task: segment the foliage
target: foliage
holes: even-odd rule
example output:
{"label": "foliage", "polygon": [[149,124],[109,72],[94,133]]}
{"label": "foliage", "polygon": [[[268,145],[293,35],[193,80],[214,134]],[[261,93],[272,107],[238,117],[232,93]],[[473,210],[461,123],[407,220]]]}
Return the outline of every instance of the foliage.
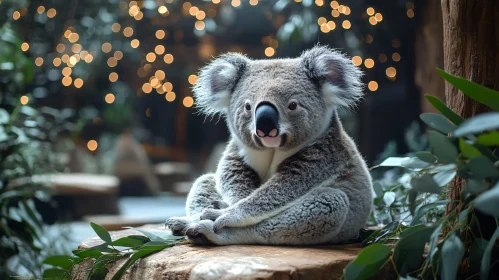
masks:
{"label": "foliage", "polygon": [[88,259],[92,259],[92,264],[84,278],[87,279],[104,279],[108,272],[107,265],[122,259],[126,259],[117,272],[113,275],[112,280],[120,279],[124,272],[139,259],[167,248],[173,246],[178,238],[173,236],[167,232],[155,231],[148,231],[140,229],[133,229],[144,235],[131,235],[117,239],[113,241],[108,231],[101,226],[94,223],[90,223],[95,232],[104,243],[87,249],[74,250],[72,256],[64,255],[50,257],[45,259],[44,263],[53,267],[45,270],[43,277],[48,278],[61,278],[66,279],[70,277],[72,267]]}
{"label": "foliage", "polygon": [[[389,265],[401,279],[456,279],[459,268],[466,277],[480,275],[480,279],[488,279],[491,268],[494,264],[491,258],[494,245],[499,237],[499,206],[499,164],[498,158],[499,133],[497,133],[499,112],[494,112],[478,115],[465,121],[435,97],[427,96],[428,100],[436,107],[441,114],[421,114],[421,120],[433,130],[428,136],[430,150],[418,152],[412,157],[387,159],[378,166],[394,166],[406,169],[409,175],[404,180],[409,193],[399,199],[400,203],[408,207],[410,215],[401,220],[397,220],[374,232],[362,245],[368,245],[345,270],[344,279],[366,279]],[[483,87],[461,78],[455,77],[440,70],[440,74],[449,82],[471,98],[497,110],[496,106],[499,102],[499,93]],[[448,183],[455,178],[467,179],[459,201],[443,200]],[[429,213],[435,209],[451,203],[461,206],[442,216],[430,217]],[[375,188],[377,194],[381,195],[385,204],[393,204],[397,196],[385,191],[379,183]],[[493,221],[491,231],[485,232],[483,222],[487,217]]]}

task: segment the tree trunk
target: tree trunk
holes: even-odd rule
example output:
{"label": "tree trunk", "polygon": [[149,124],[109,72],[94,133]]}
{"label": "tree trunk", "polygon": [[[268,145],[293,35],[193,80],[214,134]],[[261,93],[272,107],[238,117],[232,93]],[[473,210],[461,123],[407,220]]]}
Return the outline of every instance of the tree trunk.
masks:
{"label": "tree trunk", "polygon": [[[499,91],[499,0],[441,0],[443,24],[444,42],[444,65],[445,71],[453,75],[463,77],[474,82]],[[463,117],[468,118],[491,109],[472,100],[448,83],[445,83],[445,93],[447,106]],[[460,195],[464,180],[456,178],[451,184],[447,197],[452,200],[459,200]],[[447,212],[453,211],[459,205],[450,203],[447,207]]]}

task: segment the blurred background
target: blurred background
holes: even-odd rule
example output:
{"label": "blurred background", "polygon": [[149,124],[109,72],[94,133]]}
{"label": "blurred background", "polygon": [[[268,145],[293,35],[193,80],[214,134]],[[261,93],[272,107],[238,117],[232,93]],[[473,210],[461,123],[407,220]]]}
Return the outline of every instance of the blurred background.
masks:
{"label": "blurred background", "polygon": [[[193,180],[202,173],[214,171],[229,134],[223,120],[206,118],[196,111],[191,88],[196,82],[198,69],[222,52],[241,52],[254,59],[268,59],[299,56],[302,51],[319,44],[337,48],[351,57],[353,63],[365,72],[365,98],[356,110],[339,112],[349,134],[354,138],[369,166],[375,165],[380,159],[421,149],[426,143],[418,119],[419,113],[430,110],[423,94],[432,94],[444,98],[443,83],[434,69],[443,65],[441,9],[439,1],[415,1],[348,0],[340,1],[318,0],[214,0],[208,1],[150,0],[128,1],[66,0],[0,0],[0,138],[1,168],[0,205],[5,216],[1,223],[20,228],[18,232],[2,231],[2,254],[7,257],[22,250],[23,245],[11,245],[5,236],[22,235],[23,229],[41,235],[37,249],[48,243],[53,251],[66,251],[76,247],[82,239],[94,234],[87,222],[93,221],[111,230],[151,223],[160,223],[170,216],[184,215],[185,197]],[[30,257],[16,259],[12,265],[29,269]]]}

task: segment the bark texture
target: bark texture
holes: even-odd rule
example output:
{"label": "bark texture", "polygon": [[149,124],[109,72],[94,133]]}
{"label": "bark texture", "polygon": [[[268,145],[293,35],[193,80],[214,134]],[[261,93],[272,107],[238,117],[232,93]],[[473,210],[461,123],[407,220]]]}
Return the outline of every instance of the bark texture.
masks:
{"label": "bark texture", "polygon": [[[441,4],[443,24],[444,44],[444,70],[453,75],[463,77],[474,82],[499,91],[499,0],[442,0]],[[491,109],[474,101],[448,83],[445,83],[445,94],[447,106],[463,117],[468,118],[480,113],[489,111]],[[464,180],[458,179],[451,182],[451,187],[447,195],[449,199],[459,199]],[[448,212],[454,210],[459,205],[449,204],[447,208]]]}

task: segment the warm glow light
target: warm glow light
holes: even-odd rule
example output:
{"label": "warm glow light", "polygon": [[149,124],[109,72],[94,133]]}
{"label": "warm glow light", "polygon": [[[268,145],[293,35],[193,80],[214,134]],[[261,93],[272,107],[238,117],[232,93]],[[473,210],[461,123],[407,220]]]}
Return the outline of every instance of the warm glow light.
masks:
{"label": "warm glow light", "polygon": [[370,81],[368,84],[368,89],[371,91],[376,91],[378,88],[378,83],[375,81]]}
{"label": "warm glow light", "polygon": [[53,8],[49,9],[47,12],[47,16],[50,18],[52,18],[56,16],[56,10]]}
{"label": "warm glow light", "polygon": [[74,80],[74,85],[76,88],[80,88],[82,87],[84,82],[83,81],[81,78],[78,78]]}
{"label": "warm glow light", "polygon": [[220,0],[213,0],[211,1],[215,4],[219,4],[220,2]]}
{"label": "warm glow light", "polygon": [[65,38],[69,38],[72,33],[71,30],[67,29],[69,30],[67,30],[64,32],[64,36]]}
{"label": "warm glow light", "polygon": [[145,93],[150,93],[152,91],[152,87],[151,84],[147,83],[144,83],[142,86],[142,91]]}
{"label": "warm glow light", "polygon": [[78,44],[74,44],[71,48],[72,52],[75,53],[79,53],[81,51],[82,47],[82,45]]}
{"label": "warm glow light", "polygon": [[400,61],[401,57],[399,53],[393,53],[392,56],[392,60],[396,62]]}
{"label": "warm glow light", "polygon": [[29,44],[27,42],[23,42],[25,43],[22,43],[21,47],[22,51],[26,52],[29,48]]}
{"label": "warm glow light", "polygon": [[150,81],[150,83],[153,88],[158,88],[156,87],[160,86],[159,80],[155,77],[152,77]]}
{"label": "warm glow light", "polygon": [[337,27],[336,26],[335,22],[331,21],[329,21],[328,23],[327,21],[327,26],[329,30],[333,30]]}
{"label": "warm glow light", "polygon": [[147,61],[152,63],[153,62],[156,60],[156,54],[152,52],[151,52],[146,55],[146,59]]}
{"label": "warm glow light", "polygon": [[413,18],[414,16],[414,11],[412,9],[408,9],[407,11],[407,15],[409,18]]}
{"label": "warm glow light", "polygon": [[366,68],[370,68],[374,67],[374,60],[370,58],[369,58],[365,60],[364,63],[364,64]]}
{"label": "warm glow light", "polygon": [[118,51],[115,52],[113,56],[118,60],[121,60],[123,57],[123,52],[122,52],[118,50]]}
{"label": "warm glow light", "polygon": [[79,37],[80,36],[76,33],[71,33],[69,36],[68,40],[72,43],[74,43],[78,41]]}
{"label": "warm glow light", "polygon": [[330,4],[331,8],[334,9],[338,9],[339,5],[340,4],[336,1],[332,1]]}
{"label": "warm glow light", "polygon": [[177,95],[173,92],[170,91],[166,93],[165,98],[168,102],[173,102],[175,100],[176,96]]}
{"label": "warm glow light", "polygon": [[267,47],[265,50],[265,55],[268,57],[272,57],[275,53],[275,49],[271,47]]}
{"label": "warm glow light", "polygon": [[366,40],[365,38],[366,43],[372,43],[373,42],[373,38],[372,35],[369,34],[366,36]]}
{"label": "warm glow light", "polygon": [[159,55],[162,55],[165,51],[165,47],[162,45],[157,45],[155,48],[155,53]]}
{"label": "warm glow light", "polygon": [[362,58],[359,56],[354,56],[352,59],[352,63],[356,66],[360,66],[362,63]]}
{"label": "warm glow light", "polygon": [[326,23],[327,21],[328,20],[324,17],[319,17],[317,22],[320,27],[321,25]]}
{"label": "warm glow light", "polygon": [[94,151],[98,148],[98,144],[97,141],[93,140],[91,140],[87,142],[87,147],[90,151]]}
{"label": "warm glow light", "polygon": [[254,6],[258,5],[258,0],[251,0],[249,1],[250,5]]}
{"label": "warm glow light", "polygon": [[163,87],[163,89],[165,92],[169,92],[173,90],[173,85],[169,82],[165,82],[167,83],[164,83],[162,87]]}
{"label": "warm glow light", "polygon": [[378,13],[376,13],[375,16],[374,16],[377,21],[380,22],[384,19],[383,18],[382,14]]}
{"label": "warm glow light", "polygon": [[115,97],[114,94],[110,93],[106,94],[105,98],[105,102],[109,104],[111,104],[115,101]]}
{"label": "warm glow light", "polygon": [[68,76],[64,77],[62,80],[62,84],[65,86],[70,86],[72,82],[72,78]]}
{"label": "warm glow light", "polygon": [[56,47],[56,51],[60,53],[63,53],[65,50],[65,45],[63,44],[58,44]]}
{"label": "warm glow light", "polygon": [[388,67],[385,72],[387,77],[392,78],[396,76],[396,69],[393,67]]}
{"label": "warm glow light", "polygon": [[121,27],[122,26],[118,23],[113,23],[112,27],[112,31],[115,32],[115,33],[120,31]]}
{"label": "warm glow light", "polygon": [[67,63],[69,60],[69,55],[65,54],[61,57],[62,62]]}
{"label": "warm glow light", "polygon": [[113,67],[117,66],[117,59],[113,57],[110,57],[109,59],[108,57],[107,64],[109,67]]}
{"label": "warm glow light", "polygon": [[321,32],[325,33],[329,33],[330,31],[329,26],[328,28],[327,24],[322,24],[320,28]]}
{"label": "warm glow light", "polygon": [[194,85],[197,81],[198,78],[197,75],[192,74],[192,76],[191,74],[188,78],[188,82],[192,85]]}
{"label": "warm glow light", "polygon": [[140,41],[137,39],[133,39],[131,42],[131,47],[134,48],[138,48],[140,44]]}
{"label": "warm glow light", "polygon": [[68,66],[74,66],[78,61],[78,60],[75,56],[71,56],[69,59]]}
{"label": "warm glow light", "polygon": [[377,19],[376,21],[375,17],[370,17],[369,19],[369,23],[372,25],[376,25],[377,23]]}
{"label": "warm glow light", "polygon": [[185,96],[187,97],[184,97],[183,101],[183,105],[188,108],[193,106],[194,102],[193,98],[189,96]]}
{"label": "warm glow light", "polygon": [[115,72],[113,72],[109,74],[109,80],[112,82],[116,82],[118,79],[118,74]]}
{"label": "warm glow light", "polygon": [[197,7],[193,6],[189,9],[189,13],[191,16],[195,16],[199,11],[199,9]]}
{"label": "warm glow light", "polygon": [[112,50],[112,46],[109,42],[105,42],[104,45],[103,43],[101,48],[104,53],[108,53]]}
{"label": "warm glow light", "polygon": [[174,59],[173,55],[169,54],[166,54],[164,57],[164,62],[168,64],[171,64],[172,63]]}
{"label": "warm glow light", "polygon": [[26,105],[29,101],[29,98],[28,97],[24,95],[25,96],[21,96],[20,101],[20,102],[22,105]]}
{"label": "warm glow light", "polygon": [[19,11],[15,11],[13,14],[13,18],[14,20],[18,20],[20,17],[20,12]]}
{"label": "warm glow light", "polygon": [[397,39],[393,39],[392,41],[392,45],[395,49],[396,48],[400,47],[400,41]]}
{"label": "warm glow light", "polygon": [[345,9],[343,13],[346,15],[349,15],[351,13],[351,9],[349,7],[345,6]]}
{"label": "warm glow light", "polygon": [[39,6],[37,9],[38,14],[42,14],[45,10],[45,7],[43,6]]}
{"label": "warm glow light", "polygon": [[205,27],[205,23],[202,21],[196,21],[195,26],[196,29],[199,30],[203,30]]}
{"label": "warm glow light", "polygon": [[368,7],[366,11],[369,16],[370,16],[374,15],[375,11],[372,7]]}
{"label": "warm glow light", "polygon": [[43,65],[44,60],[43,59],[42,57],[39,57],[35,59],[35,64],[36,66],[40,66]]}
{"label": "warm glow light", "polygon": [[340,12],[337,10],[333,10],[331,13],[332,16],[335,17],[339,17],[340,16]]}
{"label": "warm glow light", "polygon": [[61,61],[62,62],[60,58],[56,57],[55,59],[54,57],[53,64],[53,65],[57,67],[61,65]]}
{"label": "warm glow light", "polygon": [[199,11],[196,15],[196,19],[200,20],[204,20],[206,16],[206,13],[203,11]]}
{"label": "warm glow light", "polygon": [[157,39],[161,39],[165,38],[165,37],[166,34],[164,30],[157,30],[155,34],[155,35]]}
{"label": "warm glow light", "polygon": [[85,62],[87,63],[91,63],[93,60],[93,56],[92,54],[88,54],[85,58]]}
{"label": "warm glow light", "polygon": [[378,60],[383,63],[387,61],[387,56],[385,54],[381,54],[378,56]]}
{"label": "warm glow light", "polygon": [[132,36],[134,32],[132,28],[130,27],[126,27],[125,29],[124,27],[123,33],[125,37],[130,37]]}
{"label": "warm glow light", "polygon": [[232,0],[231,3],[232,6],[235,7],[239,7],[241,4],[240,0]]}
{"label": "warm glow light", "polygon": [[71,75],[72,73],[72,69],[70,67],[66,67],[64,68],[63,68],[61,72],[62,72],[63,76],[67,76],[66,77]]}
{"label": "warm glow light", "polygon": [[165,72],[161,70],[157,70],[155,73],[155,77],[159,79],[160,80],[164,80],[166,76]]}
{"label": "warm glow light", "polygon": [[159,8],[158,6],[158,11],[160,14],[164,14],[164,13],[168,12],[168,10],[166,6],[160,6]]}
{"label": "warm glow light", "polygon": [[315,4],[318,6],[323,6],[324,3],[323,0],[315,0]]}
{"label": "warm glow light", "polygon": [[342,27],[345,29],[350,29],[351,25],[350,21],[348,20],[344,20],[342,24]]}

